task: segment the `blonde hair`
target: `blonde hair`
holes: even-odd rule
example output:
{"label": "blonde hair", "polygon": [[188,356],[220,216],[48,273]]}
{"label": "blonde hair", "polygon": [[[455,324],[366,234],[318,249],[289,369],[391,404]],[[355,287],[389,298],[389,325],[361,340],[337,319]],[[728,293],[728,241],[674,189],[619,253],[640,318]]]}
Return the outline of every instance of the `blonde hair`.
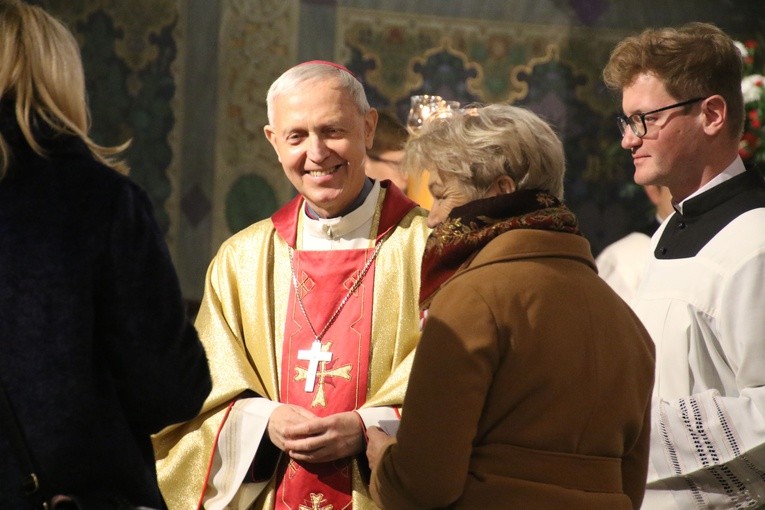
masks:
{"label": "blonde hair", "polygon": [[[114,147],[99,146],[89,136],[90,120],[86,99],[84,75],[79,47],[71,32],[60,22],[38,7],[25,4],[17,0],[0,0],[0,98],[7,104],[13,103],[13,112],[24,137],[34,152],[45,158],[45,151],[35,136],[35,122],[42,122],[56,133],[75,136],[82,140],[97,160],[126,174],[129,167],[115,156],[127,148],[130,142]],[[12,156],[12,149],[0,132],[0,179],[6,173]]]}
{"label": "blonde hair", "polygon": [[562,143],[551,127],[534,113],[526,109],[503,104],[494,104],[481,107],[468,108],[462,113],[428,119],[418,133],[407,142],[403,167],[407,173],[418,173],[422,171],[437,171],[444,176],[457,177],[467,195],[474,199],[491,186],[497,178],[507,175],[515,181],[517,190],[536,189],[546,191],[560,199],[563,199],[563,180],[565,172],[565,158]]}

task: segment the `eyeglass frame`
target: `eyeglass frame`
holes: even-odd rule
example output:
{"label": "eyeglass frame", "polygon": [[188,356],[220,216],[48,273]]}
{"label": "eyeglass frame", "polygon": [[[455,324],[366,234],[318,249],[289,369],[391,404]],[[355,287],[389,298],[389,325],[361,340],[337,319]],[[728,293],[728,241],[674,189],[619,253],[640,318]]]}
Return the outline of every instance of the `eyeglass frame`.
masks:
{"label": "eyeglass frame", "polygon": [[[699,97],[684,101],[647,112],[633,114],[629,116],[622,115],[617,117],[617,124],[622,137],[625,137],[627,125],[628,125],[637,138],[643,138],[647,133],[647,127],[645,123],[645,117],[649,115],[661,112],[667,110],[689,105],[706,99],[706,97]],[[631,119],[637,116],[640,120],[643,130],[642,134],[639,134],[636,128],[639,125]]]}

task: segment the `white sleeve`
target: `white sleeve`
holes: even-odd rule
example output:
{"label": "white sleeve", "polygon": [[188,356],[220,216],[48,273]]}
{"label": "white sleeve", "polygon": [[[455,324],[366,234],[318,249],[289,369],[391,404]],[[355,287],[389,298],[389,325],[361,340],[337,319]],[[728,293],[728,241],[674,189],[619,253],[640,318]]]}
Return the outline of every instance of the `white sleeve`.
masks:
{"label": "white sleeve", "polygon": [[681,508],[755,508],[765,504],[765,316],[761,313],[765,307],[765,255],[741,256],[743,262],[722,278],[717,318],[703,324],[715,331],[717,349],[691,360],[699,375],[706,374],[705,380],[696,382],[711,388],[686,397],[669,400],[658,400],[653,403],[653,427],[647,497],[650,490],[671,490]]}
{"label": "white sleeve", "polygon": [[662,400],[653,403],[653,430],[645,508],[659,508],[649,504],[652,491],[672,491],[679,508],[740,508],[760,507],[765,500],[765,418],[751,399],[746,397],[723,397],[715,389],[671,401]]}
{"label": "white sleeve", "polygon": [[249,508],[268,482],[242,483],[265,434],[270,416],[274,409],[282,404],[263,398],[247,398],[235,402],[220,432],[214,453],[208,484],[204,497],[203,508],[209,510]]}
{"label": "white sleeve", "polygon": [[379,427],[389,435],[395,436],[397,431],[400,420],[400,416],[396,408],[390,407],[372,407],[356,410],[361,418],[364,425],[365,429],[374,426]]}
{"label": "white sleeve", "polygon": [[625,302],[630,303],[634,297],[640,284],[650,253],[651,237],[639,232],[633,232],[606,247],[595,260],[599,275]]}

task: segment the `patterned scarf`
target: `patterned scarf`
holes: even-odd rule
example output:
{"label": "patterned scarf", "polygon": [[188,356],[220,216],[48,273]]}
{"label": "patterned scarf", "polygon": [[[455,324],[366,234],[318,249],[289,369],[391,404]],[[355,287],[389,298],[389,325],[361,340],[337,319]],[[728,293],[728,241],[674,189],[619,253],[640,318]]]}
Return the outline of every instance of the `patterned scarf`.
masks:
{"label": "patterned scarf", "polygon": [[480,250],[494,238],[505,232],[516,229],[531,229],[556,231],[581,235],[575,215],[557,198],[545,192],[537,190],[522,190],[516,192],[473,201],[452,210],[448,218],[434,229],[428,238],[423,256],[421,273],[420,308],[423,310],[427,308],[438,289],[459,269],[467,265]]}

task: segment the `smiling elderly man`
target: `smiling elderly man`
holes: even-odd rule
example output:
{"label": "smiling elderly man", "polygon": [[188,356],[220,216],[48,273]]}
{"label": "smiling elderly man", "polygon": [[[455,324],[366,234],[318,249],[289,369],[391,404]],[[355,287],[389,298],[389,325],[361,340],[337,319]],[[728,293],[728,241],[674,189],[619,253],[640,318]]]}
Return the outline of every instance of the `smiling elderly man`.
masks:
{"label": "smiling elderly man", "polygon": [[202,502],[205,508],[372,508],[356,459],[363,451],[365,426],[397,422],[414,348],[419,336],[419,263],[429,231],[425,211],[405,197],[398,188],[367,179],[363,165],[375,131],[377,112],[369,107],[361,84],[347,69],[329,62],[307,62],[286,71],[271,87],[267,97],[269,122],[264,133],[274,148],[285,173],[300,194],[268,219],[254,224],[225,242],[209,268],[202,306],[196,324],[208,354],[213,375],[213,391],[197,420],[164,432],[155,441],[162,490],[170,508],[187,510]]}

